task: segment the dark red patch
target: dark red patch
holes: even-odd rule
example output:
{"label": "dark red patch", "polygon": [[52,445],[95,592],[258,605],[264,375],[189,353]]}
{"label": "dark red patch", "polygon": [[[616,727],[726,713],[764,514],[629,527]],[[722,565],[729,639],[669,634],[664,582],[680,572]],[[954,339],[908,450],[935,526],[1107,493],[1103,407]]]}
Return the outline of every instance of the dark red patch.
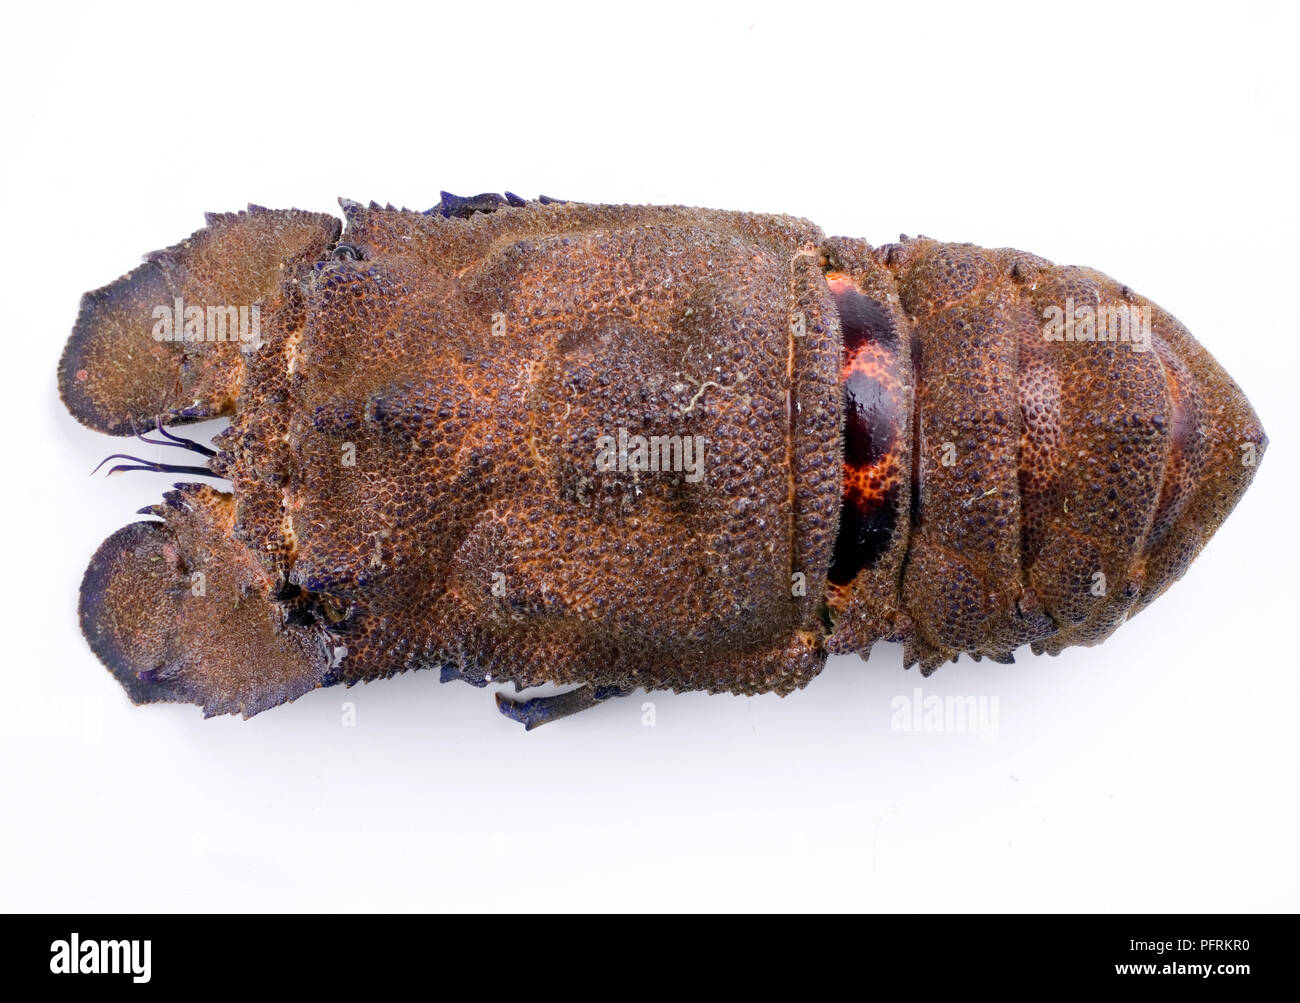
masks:
{"label": "dark red patch", "polygon": [[887,550],[895,533],[902,480],[900,463],[905,402],[896,366],[898,342],[893,320],[884,305],[860,292],[846,277],[833,275],[827,277],[842,323],[844,350],[841,377],[845,415],[843,432],[844,486],[839,530],[828,578],[833,585],[848,585],[865,568],[872,566]]}
{"label": "dark red patch", "polygon": [[866,343],[878,345],[894,353],[898,346],[898,336],[892,315],[883,304],[859,291],[847,278],[832,274],[828,279],[840,318],[846,356]]}
{"label": "dark red patch", "polygon": [[897,402],[890,388],[862,367],[849,368],[842,384],[845,413],[843,434],[845,463],[859,469],[867,468],[878,462],[896,446]]}
{"label": "dark red patch", "polygon": [[897,516],[897,487],[892,487],[884,492],[877,501],[846,496],[842,504],[839,528],[827,580],[836,585],[849,585],[863,569],[872,566],[888,548],[895,531]]}

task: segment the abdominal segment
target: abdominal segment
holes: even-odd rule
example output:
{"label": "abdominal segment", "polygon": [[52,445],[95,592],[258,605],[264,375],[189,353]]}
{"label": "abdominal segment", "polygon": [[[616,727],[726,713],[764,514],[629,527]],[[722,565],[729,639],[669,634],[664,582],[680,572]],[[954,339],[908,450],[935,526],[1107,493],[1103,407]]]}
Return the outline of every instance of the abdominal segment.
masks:
{"label": "abdominal segment", "polygon": [[890,312],[844,277],[832,272],[827,278],[840,316],[843,339],[841,378],[844,411],[843,444],[843,493],[839,531],[828,577],[833,586],[848,586],[862,570],[873,566],[888,549],[897,527],[899,493],[903,490],[902,461],[907,409],[898,367],[898,337]]}

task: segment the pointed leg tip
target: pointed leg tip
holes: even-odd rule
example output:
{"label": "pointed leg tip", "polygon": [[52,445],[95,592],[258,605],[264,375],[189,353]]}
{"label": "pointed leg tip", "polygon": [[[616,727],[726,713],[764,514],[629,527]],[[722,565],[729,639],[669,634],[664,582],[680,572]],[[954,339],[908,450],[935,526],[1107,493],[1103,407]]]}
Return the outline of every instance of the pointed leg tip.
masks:
{"label": "pointed leg tip", "polygon": [[535,707],[530,707],[535,701],[520,701],[514,699],[499,691],[495,696],[495,700],[498,711],[507,718],[523,725],[527,732],[541,724],[545,719],[539,720]]}

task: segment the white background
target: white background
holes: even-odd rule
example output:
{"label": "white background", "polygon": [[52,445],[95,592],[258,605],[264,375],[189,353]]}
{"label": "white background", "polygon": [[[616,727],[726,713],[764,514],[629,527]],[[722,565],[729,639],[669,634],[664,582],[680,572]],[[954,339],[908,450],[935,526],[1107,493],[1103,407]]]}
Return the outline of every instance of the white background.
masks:
{"label": "white background", "polygon": [[[378,3],[133,8],[5,4],[2,38],[5,229],[3,379],[5,517],[0,712],[0,908],[7,910],[487,909],[1292,910],[1298,908],[1297,470],[1297,12],[1287,4],[1062,5],[779,4],[776,8],[600,4],[589,9]],[[909,733],[891,728],[891,701],[923,683],[886,644],[871,659],[835,658],[809,688],[787,699],[641,695],[530,734],[495,714],[490,693],[420,673],[365,687],[319,691],[252,720],[203,720],[194,706],[133,707],[79,637],[75,608],[81,572],[98,543],[171,484],[166,476],[87,477],[97,460],[125,444],[81,428],[59,405],[53,374],[81,296],[202,225],[202,211],[262,205],[336,211],[336,196],[428,208],[443,188],[797,213],[834,232],[886,243],[902,232],[1025,250],[1102,269],[1175,312],[1245,388],[1273,442],[1254,487],[1180,584],[1103,646],[1004,667],[962,660],[923,682],[924,694],[997,697],[997,733]],[[357,726],[341,725],[343,701],[356,703]],[[656,704],[656,726],[642,726],[643,700]]]}

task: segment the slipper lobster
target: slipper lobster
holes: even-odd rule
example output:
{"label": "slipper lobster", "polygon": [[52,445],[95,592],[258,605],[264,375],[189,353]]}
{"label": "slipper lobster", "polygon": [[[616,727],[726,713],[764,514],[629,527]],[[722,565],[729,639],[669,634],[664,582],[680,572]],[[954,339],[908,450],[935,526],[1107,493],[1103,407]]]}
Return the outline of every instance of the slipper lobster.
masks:
{"label": "slipper lobster", "polygon": [[[188,701],[210,714],[254,714],[319,687],[437,667],[445,680],[572,688],[530,701],[497,695],[502,711],[531,727],[640,688],[786,694],[812,680],[832,653],[868,653],[877,640],[902,642],[904,663],[927,673],[964,653],[1006,662],[1022,644],[1039,653],[1099,643],[1178,580],[1248,487],[1268,440],[1239,387],[1171,314],[1101,273],[1014,251],[910,237],[877,248],[792,217],[676,207],[619,206],[446,194],[426,213],[341,200],[344,216],[260,208],[208,216],[206,227],[85,298],[57,371],[61,398],[79,422],[112,436],[154,431],[205,460],[188,466],[125,459],[116,469],[149,469],[226,480],[228,488],[186,481],[101,545],[82,581],[79,619],[91,648],[136,702]],[[210,449],[167,430],[218,416],[230,421]]]}

